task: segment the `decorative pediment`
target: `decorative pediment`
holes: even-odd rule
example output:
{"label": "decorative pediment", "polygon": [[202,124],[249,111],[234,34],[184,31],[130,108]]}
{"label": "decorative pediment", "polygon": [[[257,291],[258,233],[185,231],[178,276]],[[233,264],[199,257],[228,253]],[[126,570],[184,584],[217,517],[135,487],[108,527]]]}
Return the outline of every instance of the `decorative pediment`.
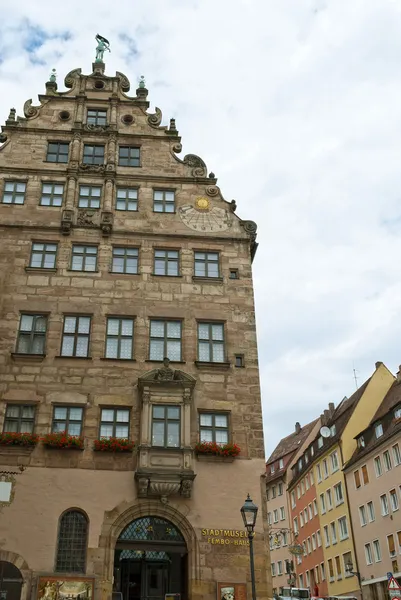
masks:
{"label": "decorative pediment", "polygon": [[192,388],[196,385],[196,380],[193,376],[180,370],[171,368],[169,359],[165,357],[162,367],[152,370],[138,378],[138,386],[141,390],[145,387],[156,385],[175,385]]}

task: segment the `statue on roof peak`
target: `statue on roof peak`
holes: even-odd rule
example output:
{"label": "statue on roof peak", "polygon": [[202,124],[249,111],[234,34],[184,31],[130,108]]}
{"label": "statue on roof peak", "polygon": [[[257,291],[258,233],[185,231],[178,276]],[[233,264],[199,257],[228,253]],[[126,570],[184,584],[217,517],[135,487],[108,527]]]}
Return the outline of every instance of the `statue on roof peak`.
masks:
{"label": "statue on roof peak", "polygon": [[96,57],[95,62],[103,62],[103,56],[106,49],[110,52],[110,42],[105,38],[103,37],[98,34],[94,37],[98,43],[97,47],[96,48]]}

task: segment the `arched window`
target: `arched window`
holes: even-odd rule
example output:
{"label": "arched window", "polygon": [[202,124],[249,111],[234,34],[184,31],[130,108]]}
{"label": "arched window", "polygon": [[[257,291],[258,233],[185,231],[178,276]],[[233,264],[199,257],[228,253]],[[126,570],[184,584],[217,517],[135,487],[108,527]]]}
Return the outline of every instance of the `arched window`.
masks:
{"label": "arched window", "polygon": [[56,561],[55,570],[58,572],[85,573],[86,567],[86,558],[88,527],[88,520],[85,514],[77,510],[68,510],[60,518]]}

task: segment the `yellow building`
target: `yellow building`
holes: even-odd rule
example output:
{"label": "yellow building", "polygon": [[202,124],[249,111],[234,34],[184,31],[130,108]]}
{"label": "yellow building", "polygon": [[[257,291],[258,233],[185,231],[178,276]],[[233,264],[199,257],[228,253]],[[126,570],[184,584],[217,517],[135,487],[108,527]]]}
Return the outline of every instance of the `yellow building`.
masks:
{"label": "yellow building", "polygon": [[[324,425],[317,436],[299,459],[296,468],[297,478],[313,466],[320,525],[320,534],[324,557],[324,564],[321,568],[321,578],[328,583],[328,595],[354,595],[359,593],[359,582],[353,572],[359,572],[354,549],[353,536],[345,478],[342,470],[343,466],[351,457],[356,447],[355,436],[367,426],[394,381],[394,377],[382,363],[376,363],[376,369],[372,376],[349,398],[345,398],[335,409],[332,403],[320,418]],[[351,562],[353,566],[352,572],[347,572],[346,565]]]}

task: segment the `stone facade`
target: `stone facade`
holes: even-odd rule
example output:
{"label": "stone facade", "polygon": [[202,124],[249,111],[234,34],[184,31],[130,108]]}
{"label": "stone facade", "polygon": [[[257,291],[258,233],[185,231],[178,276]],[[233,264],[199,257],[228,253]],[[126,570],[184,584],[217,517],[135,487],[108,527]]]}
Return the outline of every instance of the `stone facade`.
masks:
{"label": "stone facade", "polygon": [[[134,97],[128,97],[129,82],[122,73],[107,78],[103,63],[95,63],[89,77],[74,69],[65,79],[67,91],[59,94],[56,83],[49,81],[37,107],[27,101],[22,119],[12,109],[2,133],[0,149],[0,428],[4,432],[8,407],[33,406],[35,433],[42,437],[52,430],[55,407],[82,407],[83,451],[46,448],[41,441],[33,448],[0,446],[0,469],[14,486],[11,501],[1,508],[0,559],[16,565],[23,576],[22,598],[35,598],[38,575],[55,573],[59,520],[63,512],[75,507],[87,516],[89,527],[85,575],[95,578],[95,599],[111,599],[115,543],[125,526],[137,518],[152,516],[168,520],[182,533],[188,551],[187,576],[183,599],[215,599],[217,582],[247,583],[250,596],[249,556],[239,511],[248,491],[257,503],[262,504],[260,476],[265,469],[251,262],[256,248],[256,224],[237,218],[235,202],[226,202],[202,159],[192,154],[180,159],[181,142],[173,119],[168,128],[161,125],[161,112],[148,113],[147,89],[141,84]],[[241,453],[234,460],[197,456],[193,448],[200,439],[199,414],[226,415],[230,442],[240,445]],[[129,438],[137,444],[133,453],[95,452],[92,444],[100,435],[101,410],[105,408],[129,409]],[[154,448],[152,441],[152,406],[179,406],[179,444],[174,448]],[[175,349],[169,365],[150,355],[150,321],[181,323],[181,353]],[[133,351],[126,359],[106,357],[107,319],[129,318],[134,322]],[[264,510],[261,510],[255,532],[255,561],[258,600],[272,596]],[[90,317],[88,352],[68,357],[62,347],[66,315]],[[21,315],[42,316],[46,322],[45,345],[40,354],[21,351]],[[198,349],[198,324],[222,325],[224,359],[205,361]],[[115,247],[137,249],[138,267],[136,274],[112,271],[113,251]],[[178,251],[179,264],[177,276],[155,274],[155,249]],[[97,248],[96,266],[90,271],[77,270],[72,260],[72,246]],[[219,273],[195,274],[194,252],[218,254]],[[57,245],[55,265],[32,263],[33,244]],[[137,189],[137,210],[116,210],[116,193],[120,189]],[[155,191],[175,192],[172,212],[154,211]],[[101,187],[99,206],[83,206],[84,186]],[[43,197],[46,183],[63,186],[61,206]],[[68,144],[68,158],[62,163],[49,156],[50,144]],[[138,166],[121,165],[121,146],[140,156]],[[104,158],[101,164],[88,164],[88,147],[103,147]],[[88,122],[88,109],[106,114],[105,122]],[[230,532],[239,532],[241,544],[230,538]]]}

